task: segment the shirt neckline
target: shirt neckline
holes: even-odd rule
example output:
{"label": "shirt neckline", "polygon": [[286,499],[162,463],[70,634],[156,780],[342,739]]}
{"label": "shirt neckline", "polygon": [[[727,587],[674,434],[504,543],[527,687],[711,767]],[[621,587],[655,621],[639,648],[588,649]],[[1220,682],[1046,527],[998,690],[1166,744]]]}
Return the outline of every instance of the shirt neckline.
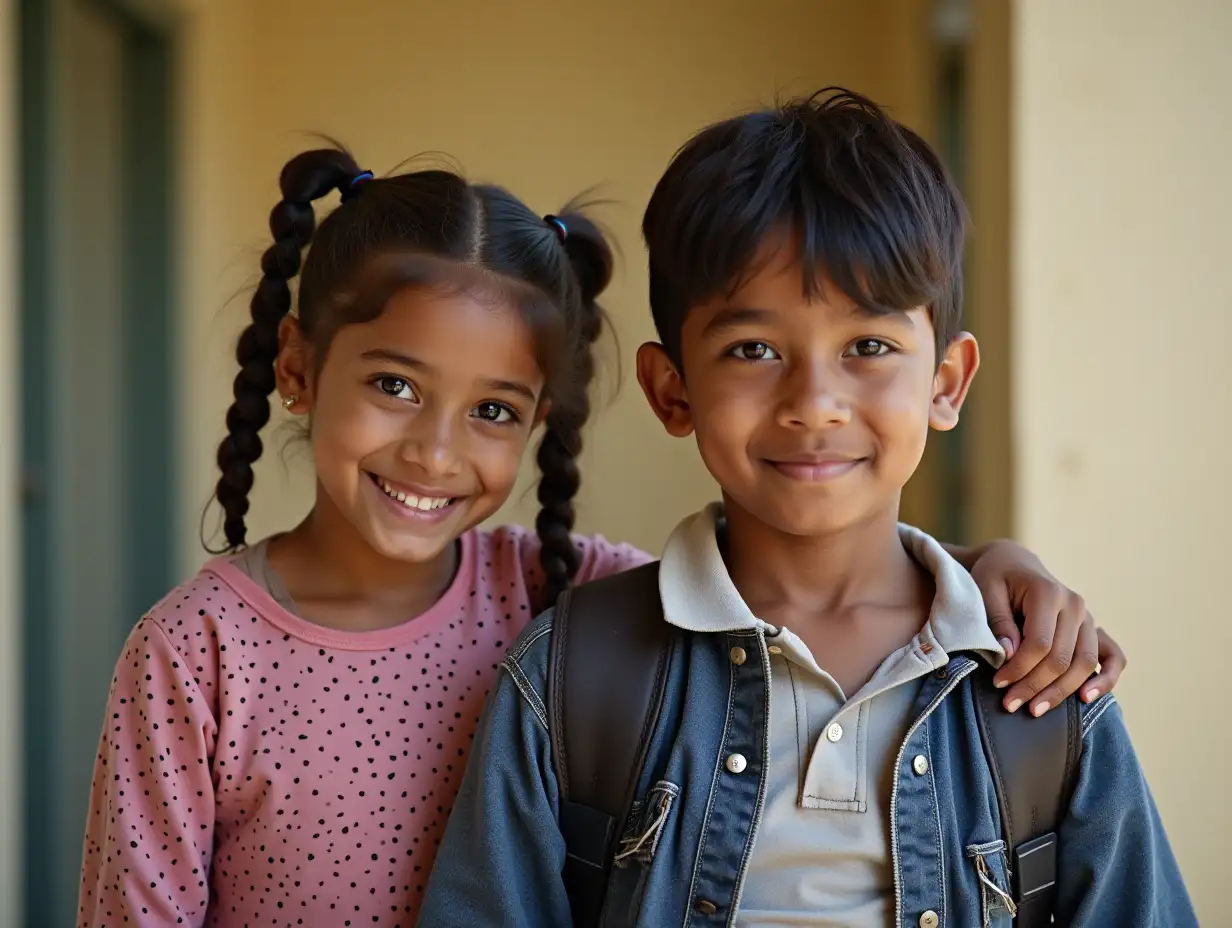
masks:
{"label": "shirt neckline", "polygon": [[474,588],[475,560],[474,530],[464,533],[460,538],[459,565],[452,581],[438,600],[422,613],[390,628],[367,631],[346,631],[318,625],[288,611],[247,574],[224,557],[214,558],[202,569],[213,574],[240,597],[241,601],[285,634],[315,646],[347,651],[367,651],[386,650],[406,645],[438,631],[458,615]]}

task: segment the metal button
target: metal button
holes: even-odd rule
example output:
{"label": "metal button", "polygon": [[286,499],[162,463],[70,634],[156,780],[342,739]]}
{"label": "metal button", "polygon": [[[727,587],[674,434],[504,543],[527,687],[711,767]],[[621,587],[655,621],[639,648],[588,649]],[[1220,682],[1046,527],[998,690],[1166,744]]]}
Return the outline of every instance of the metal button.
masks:
{"label": "metal button", "polygon": [[832,743],[836,743],[840,741],[844,732],[843,728],[838,722],[833,722],[826,728],[826,738]]}
{"label": "metal button", "polygon": [[919,924],[920,928],[938,928],[940,921],[939,915],[934,910],[927,910],[919,917]]}
{"label": "metal button", "polygon": [[747,767],[747,760],[742,754],[736,753],[732,753],[726,760],[725,765],[728,771],[734,774],[741,774]]}
{"label": "metal button", "polygon": [[923,755],[917,755],[913,760],[912,765],[914,772],[918,775],[923,775],[927,773],[929,768],[929,764],[927,758]]}
{"label": "metal button", "polygon": [[747,658],[747,652],[742,648],[737,646],[731,648],[729,657],[732,663],[736,665],[743,665]]}
{"label": "metal button", "polygon": [[768,647],[769,653],[773,655],[782,655],[782,648],[778,646],[772,645]]}
{"label": "metal button", "polygon": [[717,913],[718,909],[715,903],[705,899],[700,899],[695,902],[695,907],[698,912],[704,915],[713,915]]}

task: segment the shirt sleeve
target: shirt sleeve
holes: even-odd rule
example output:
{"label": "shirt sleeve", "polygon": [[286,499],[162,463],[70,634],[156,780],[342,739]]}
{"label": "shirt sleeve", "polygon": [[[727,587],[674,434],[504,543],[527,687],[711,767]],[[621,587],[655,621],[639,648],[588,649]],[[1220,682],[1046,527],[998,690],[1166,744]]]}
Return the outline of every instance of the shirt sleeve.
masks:
{"label": "shirt sleeve", "polygon": [[79,900],[79,927],[204,925],[209,897],[209,875],[214,831],[214,787],[210,770],[218,726],[186,662],[156,621],[146,618],[131,633],[115,671],[95,766],[85,840]]}
{"label": "shirt sleeve", "polygon": [[551,620],[550,611],[532,622],[509,651],[477,731],[461,786],[446,827],[416,924],[420,928],[504,928],[508,926],[563,926],[573,924],[562,873],[566,857],[565,843],[558,824],[559,795],[543,698],[546,686]]}
{"label": "shirt sleeve", "polygon": [[610,542],[601,535],[587,536],[575,536],[574,541],[583,556],[575,582],[580,584],[625,571],[655,559],[649,554],[627,544]]}
{"label": "shirt sleeve", "polygon": [[1058,904],[1055,923],[1080,928],[1139,925],[1155,928],[1198,928],[1197,918],[1115,697],[1109,694],[1082,709],[1083,748],[1075,791],[1059,833],[1059,858],[1057,864]]}

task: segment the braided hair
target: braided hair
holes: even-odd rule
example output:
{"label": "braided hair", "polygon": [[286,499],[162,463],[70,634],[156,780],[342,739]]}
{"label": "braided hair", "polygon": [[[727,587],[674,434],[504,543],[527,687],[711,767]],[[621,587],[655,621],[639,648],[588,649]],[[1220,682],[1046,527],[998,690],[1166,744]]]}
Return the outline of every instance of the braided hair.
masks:
{"label": "braided hair", "polygon": [[570,538],[575,519],[573,500],[580,486],[580,474],[576,463],[582,447],[582,429],[590,414],[589,389],[595,370],[592,346],[601,336],[605,317],[595,301],[610,280],[612,269],[611,253],[598,229],[582,215],[574,213],[570,218],[548,217],[549,221],[560,224],[564,246],[578,282],[581,310],[568,398],[553,405],[545,420],[545,430],[539,445],[536,459],[541,475],[536,495],[541,507],[536,519],[536,529],[541,542],[540,558],[546,580],[543,598],[545,606],[552,604],[569,585],[580,566],[580,554]]}
{"label": "braided hair", "polygon": [[[575,517],[573,503],[580,481],[576,460],[590,409],[588,391],[594,372],[593,348],[606,319],[596,300],[612,277],[612,252],[598,226],[574,209],[542,218],[502,187],[471,184],[454,172],[432,169],[376,179],[341,148],[306,151],[287,162],[280,175],[281,198],[271,211],[269,224],[274,241],[261,257],[262,276],[250,303],[251,318],[235,349],[239,368],[217,458],[220,473],[214,496],[223,512],[224,553],[244,547],[254,464],[264,452],[260,432],[270,418],[280,326],[292,309],[291,280],[299,274],[296,320],[319,365],[339,327],[374,320],[398,289],[477,272],[514,302],[536,335],[537,356],[545,377],[544,401],[551,403],[538,450],[540,512],[536,521],[546,582],[543,605],[550,605],[575,577],[581,558],[570,537]],[[342,204],[317,223],[314,202],[338,190]]]}

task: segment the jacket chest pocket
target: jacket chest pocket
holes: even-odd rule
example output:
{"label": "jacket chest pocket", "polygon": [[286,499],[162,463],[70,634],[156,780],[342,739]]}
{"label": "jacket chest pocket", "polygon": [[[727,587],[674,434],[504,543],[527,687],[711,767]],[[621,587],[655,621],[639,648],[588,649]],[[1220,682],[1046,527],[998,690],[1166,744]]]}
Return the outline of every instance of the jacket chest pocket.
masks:
{"label": "jacket chest pocket", "polygon": [[990,842],[968,845],[965,850],[979,885],[983,928],[1009,928],[1017,910],[1011,894],[1010,872],[1005,842],[1000,840]]}
{"label": "jacket chest pocket", "polygon": [[676,784],[660,779],[649,791],[646,797],[633,803],[625,829],[618,846],[613,865],[619,867],[628,867],[635,863],[647,866],[652,862],[671,812],[680,790]]}

